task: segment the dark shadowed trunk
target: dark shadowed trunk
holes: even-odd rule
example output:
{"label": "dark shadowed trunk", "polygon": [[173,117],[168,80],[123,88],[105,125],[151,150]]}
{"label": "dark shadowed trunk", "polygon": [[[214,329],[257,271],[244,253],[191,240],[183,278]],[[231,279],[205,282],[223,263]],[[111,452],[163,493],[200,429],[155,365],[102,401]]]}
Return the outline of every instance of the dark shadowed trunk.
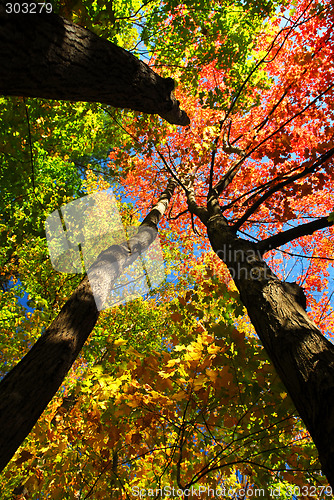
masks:
{"label": "dark shadowed trunk", "polygon": [[4,2],[0,6],[0,93],[4,95],[45,98],[50,99],[104,103],[119,108],[126,108],[152,114],[158,114],[172,124],[187,125],[189,120],[185,112],[180,110],[179,105],[173,94],[174,82],[173,78],[162,78],[145,64],[127,51],[85,29],[54,14],[6,14]]}
{"label": "dark shadowed trunk", "polygon": [[9,461],[18,447],[29,433],[36,422],[59,387],[93,328],[98,318],[98,312],[87,276],[68,300],[55,320],[22,360],[7,374],[0,384],[0,469],[2,470]]}
{"label": "dark shadowed trunk", "polygon": [[262,259],[257,245],[239,238],[228,228],[226,221],[221,215],[217,214],[207,220],[208,235],[213,249],[228,267],[240,294],[241,299],[246,308],[251,321],[261,341],[291,397],[317,448],[323,471],[332,487],[334,487],[334,345],[325,338],[304,310],[305,303],[302,291],[298,286],[282,282],[276,277]]}
{"label": "dark shadowed trunk", "polygon": [[[5,467],[30,431],[58,389],[96,323],[99,314],[88,278],[85,277],[50,326],[21,361],[8,373],[0,383],[0,471]],[[156,204],[141,224],[136,235],[120,245],[114,245],[101,253],[89,270],[90,279],[95,281],[92,286],[97,284],[102,298],[108,295],[117,279],[127,267],[135,261],[139,254],[145,251],[153,242],[157,234],[157,225],[166,210],[175,187],[175,181],[171,180]],[[109,263],[109,273],[103,271]]]}

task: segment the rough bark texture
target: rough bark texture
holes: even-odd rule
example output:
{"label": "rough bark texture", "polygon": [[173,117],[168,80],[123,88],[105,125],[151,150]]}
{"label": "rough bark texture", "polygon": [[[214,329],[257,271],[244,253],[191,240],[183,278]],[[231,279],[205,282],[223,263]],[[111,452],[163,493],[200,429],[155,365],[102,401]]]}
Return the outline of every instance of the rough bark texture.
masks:
{"label": "rough bark texture", "polygon": [[58,389],[67,373],[97,321],[98,313],[88,279],[84,278],[77,289],[66,303],[55,320],[22,360],[7,375],[0,383],[0,467],[1,471],[11,458],[18,447],[29,433],[51,399]]}
{"label": "rough bark texture", "polygon": [[[85,277],[50,326],[26,355],[4,378],[0,383],[0,471],[5,467],[30,431],[58,389],[95,325],[99,314],[88,278]],[[175,181],[171,180],[157,203],[141,224],[136,235],[120,245],[115,245],[102,252],[90,268],[92,279],[101,280],[101,294],[106,295],[119,275],[144,251],[151,245],[157,234],[157,225],[167,207],[175,187]],[[107,263],[111,263],[112,275],[100,271]]]}
{"label": "rough bark texture", "polygon": [[239,291],[241,299],[260,339],[290,395],[318,450],[322,469],[332,487],[334,487],[334,345],[326,339],[305,312],[300,294],[296,293],[296,288],[280,281],[262,259],[256,245],[236,237],[227,226],[225,219],[219,215],[214,215],[207,223],[208,235],[213,249],[228,267]]}
{"label": "rough bark texture", "polygon": [[174,82],[173,78],[162,78],[145,64],[127,51],[81,27],[70,22],[54,14],[5,14],[5,5],[0,5],[0,94],[30,97],[38,97],[50,99],[104,103],[120,108],[125,108],[159,115],[171,123],[181,125],[189,125],[189,120],[185,112],[180,110],[179,105],[173,94]]}

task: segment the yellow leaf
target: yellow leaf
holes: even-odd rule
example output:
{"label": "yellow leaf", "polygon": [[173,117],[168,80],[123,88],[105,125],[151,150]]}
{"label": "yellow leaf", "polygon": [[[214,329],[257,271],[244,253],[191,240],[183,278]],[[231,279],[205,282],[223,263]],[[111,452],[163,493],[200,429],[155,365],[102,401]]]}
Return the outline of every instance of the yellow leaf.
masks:
{"label": "yellow leaf", "polygon": [[172,371],[168,373],[169,372],[159,371],[158,373],[161,378],[166,379],[170,377],[174,374],[176,370],[172,370]]}
{"label": "yellow leaf", "polygon": [[115,346],[119,346],[127,344],[128,341],[124,339],[121,338],[116,340],[115,339],[114,344]]}
{"label": "yellow leaf", "polygon": [[185,361],[195,361],[199,360],[202,355],[202,344],[200,343],[193,342],[188,346],[187,351],[187,352],[184,357]]}
{"label": "yellow leaf", "polygon": [[178,352],[177,351],[185,350],[186,348],[186,346],[182,345],[177,345],[176,347],[175,345],[174,351]]}
{"label": "yellow leaf", "polygon": [[207,349],[208,353],[209,354],[211,355],[216,354],[221,351],[221,347],[218,346],[214,344],[210,345],[209,345]]}

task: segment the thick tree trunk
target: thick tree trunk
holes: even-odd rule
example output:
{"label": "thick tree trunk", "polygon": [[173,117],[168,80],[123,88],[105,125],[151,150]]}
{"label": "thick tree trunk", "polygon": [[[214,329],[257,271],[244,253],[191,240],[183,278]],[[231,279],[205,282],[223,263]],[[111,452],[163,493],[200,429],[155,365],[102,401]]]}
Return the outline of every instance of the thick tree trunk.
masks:
{"label": "thick tree trunk", "polygon": [[174,82],[173,78],[162,78],[145,64],[127,51],[81,27],[70,22],[54,14],[6,14],[4,2],[0,4],[0,94],[74,101],[97,102],[108,104],[120,108],[127,108],[147,113],[158,114],[172,124],[186,125],[190,123],[185,112],[180,110],[179,105],[173,94]]}
{"label": "thick tree trunk", "polygon": [[334,487],[334,345],[326,339],[305,312],[302,295],[296,286],[292,286],[279,280],[262,259],[255,244],[238,238],[229,230],[223,217],[215,214],[207,223],[208,235],[213,249],[228,267],[239,291],[241,299],[246,308],[251,321],[261,341],[291,397],[317,448],[323,471],[332,487]]}
{"label": "thick tree trunk", "polygon": [[22,360],[7,374],[0,384],[0,471],[4,468],[36,422],[59,387],[97,321],[98,312],[87,276],[68,300],[55,320]]}
{"label": "thick tree trunk", "polygon": [[[175,187],[175,181],[171,180],[156,204],[141,224],[136,235],[120,245],[114,245],[102,252],[88,271],[93,288],[99,290],[101,297],[94,298],[88,277],[85,277],[50,326],[21,361],[8,373],[0,383],[0,471],[4,468],[30,431],[58,389],[95,325],[99,314],[95,300],[101,301],[107,296],[116,280],[129,265],[152,244],[157,234],[157,225],[167,207]],[[109,273],[104,271],[109,263]]]}

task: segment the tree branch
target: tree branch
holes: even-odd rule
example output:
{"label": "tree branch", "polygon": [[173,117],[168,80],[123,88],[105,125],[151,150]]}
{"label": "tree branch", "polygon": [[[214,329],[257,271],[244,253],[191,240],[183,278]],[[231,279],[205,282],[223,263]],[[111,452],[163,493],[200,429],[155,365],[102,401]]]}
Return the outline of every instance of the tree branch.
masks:
{"label": "tree branch", "polygon": [[314,221],[300,225],[285,231],[279,233],[257,243],[257,248],[262,255],[267,252],[302,236],[308,235],[318,230],[328,227],[332,226],[334,222],[330,222],[327,217],[323,217]]}
{"label": "tree branch", "polygon": [[214,142],[214,147],[212,152],[210,169],[209,180],[209,194],[212,189],[213,181],[213,176],[214,168],[215,158],[217,151],[218,143],[221,133],[223,124],[223,120],[221,120],[220,123],[219,133],[217,135]]}
{"label": "tree branch", "polygon": [[73,101],[98,102],[120,108],[126,108],[152,114],[158,114],[170,123],[180,125],[188,125],[190,121],[186,113],[179,108],[179,104],[173,93],[176,84],[172,78],[162,78],[146,64],[124,49],[101,37],[55,14],[5,14],[5,5],[0,4],[0,11],[0,94]]}
{"label": "tree branch", "polygon": [[[296,118],[301,115],[319,99],[334,86],[334,82],[333,84],[331,84],[322,92],[301,110],[293,116],[287,120],[278,128],[268,136],[265,138],[247,153],[245,154],[243,158],[236,163],[232,165],[228,171],[224,176],[217,184],[214,189],[215,189],[218,195],[220,195],[232,181],[235,176],[239,171],[242,164],[246,158],[250,157],[252,153],[256,151],[260,146],[273,137],[279,132],[287,125]],[[226,210],[225,206],[222,210]]]}
{"label": "tree branch", "polygon": [[205,226],[209,218],[209,214],[207,209],[198,205],[195,198],[195,193],[193,187],[187,192],[187,201],[189,210],[191,214],[197,215],[197,216],[201,221]]}
{"label": "tree branch", "polygon": [[168,164],[162,153],[159,151],[157,147],[156,146],[156,150],[159,156],[163,162],[166,168],[169,173],[178,184],[182,187],[187,195],[188,189],[177,175],[176,175]]}
{"label": "tree branch", "polygon": [[321,166],[324,162],[331,158],[334,154],[334,148],[330,148],[327,152],[322,154],[315,163],[310,166],[305,168],[302,172],[296,174],[288,178],[288,179],[277,184],[270,189],[257,200],[244,214],[234,226],[233,226],[235,230],[238,230],[247,220],[259,207],[263,202],[276,192],[280,190],[284,187],[299,179],[304,177],[309,174],[314,172],[316,168]]}
{"label": "tree branch", "polygon": [[227,172],[222,178],[216,185],[213,189],[216,193],[219,196],[228,186],[233,180],[235,176],[239,171],[244,161],[250,154],[250,153],[243,157],[239,160],[233,163]]}

